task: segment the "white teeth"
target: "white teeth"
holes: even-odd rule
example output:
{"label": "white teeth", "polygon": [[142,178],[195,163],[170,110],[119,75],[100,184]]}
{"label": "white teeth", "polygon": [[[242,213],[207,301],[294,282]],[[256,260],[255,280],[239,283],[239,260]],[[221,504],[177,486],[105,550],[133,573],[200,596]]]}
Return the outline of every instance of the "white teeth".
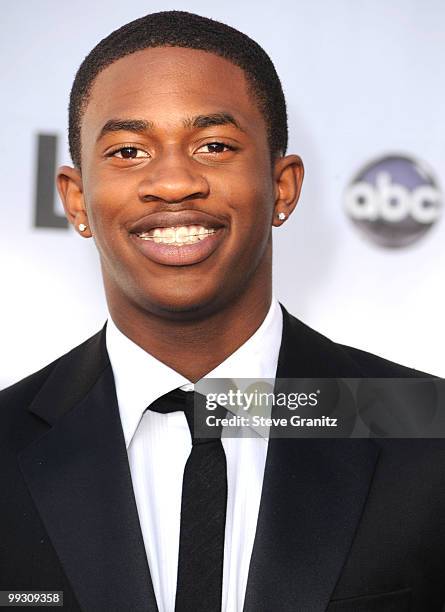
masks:
{"label": "white teeth", "polygon": [[167,243],[171,243],[175,242],[175,238],[176,234],[174,228],[167,228],[161,235],[161,241],[163,241]]}
{"label": "white teeth", "polygon": [[182,226],[184,227],[180,227],[176,228],[175,239],[176,242],[186,242],[186,240],[189,235],[189,228]]}
{"label": "white teeth", "polygon": [[165,228],[157,228],[137,234],[140,239],[147,240],[151,240],[157,243],[172,244],[179,246],[186,244],[192,244],[204,239],[217,231],[213,228],[206,228],[203,226],[189,225],[191,226],[185,226]]}
{"label": "white teeth", "polygon": [[158,243],[162,241],[161,232],[161,230],[159,229],[155,229],[153,233],[153,237],[155,242]]}

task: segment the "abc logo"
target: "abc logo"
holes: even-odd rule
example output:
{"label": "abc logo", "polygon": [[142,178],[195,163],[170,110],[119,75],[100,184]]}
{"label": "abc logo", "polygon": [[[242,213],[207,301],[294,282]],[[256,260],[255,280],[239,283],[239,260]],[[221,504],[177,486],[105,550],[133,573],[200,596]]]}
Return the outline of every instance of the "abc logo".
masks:
{"label": "abc logo", "polygon": [[345,208],[347,214],[357,228],[376,244],[388,247],[404,247],[416,241],[432,227],[441,215],[441,193],[433,176],[422,164],[410,157],[393,155],[381,158],[369,164],[354,177],[345,193]]}

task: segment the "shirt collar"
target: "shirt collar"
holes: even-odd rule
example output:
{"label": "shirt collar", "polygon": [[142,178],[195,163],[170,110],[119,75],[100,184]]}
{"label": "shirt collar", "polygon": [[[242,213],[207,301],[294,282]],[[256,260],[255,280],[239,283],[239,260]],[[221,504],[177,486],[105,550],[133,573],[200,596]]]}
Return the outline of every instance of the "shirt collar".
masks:
{"label": "shirt collar", "polygon": [[[127,450],[145,409],[158,398],[176,388],[183,387],[186,391],[194,388],[193,383],[140,347],[121,332],[109,316],[106,328],[106,345],[114,376],[121,421]],[[281,308],[277,300],[273,298],[268,313],[260,326],[250,338],[220,364],[205,376],[208,378],[275,378],[281,341],[283,321]]]}

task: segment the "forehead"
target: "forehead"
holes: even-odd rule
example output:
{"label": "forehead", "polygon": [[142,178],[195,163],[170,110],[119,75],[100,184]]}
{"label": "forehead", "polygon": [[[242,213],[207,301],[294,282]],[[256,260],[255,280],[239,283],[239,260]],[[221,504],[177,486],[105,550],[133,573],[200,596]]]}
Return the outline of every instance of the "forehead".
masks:
{"label": "forehead", "polygon": [[229,61],[209,52],[185,48],[169,47],[158,47],[136,52],[118,60],[103,70],[98,76],[93,84],[82,124],[82,135],[93,136],[92,132],[98,131],[109,118],[123,117],[128,118],[135,117],[147,119],[155,124],[164,125],[172,125],[187,116],[224,111],[230,113],[243,124],[252,127],[259,122],[264,128],[262,116],[250,90],[244,71]]}

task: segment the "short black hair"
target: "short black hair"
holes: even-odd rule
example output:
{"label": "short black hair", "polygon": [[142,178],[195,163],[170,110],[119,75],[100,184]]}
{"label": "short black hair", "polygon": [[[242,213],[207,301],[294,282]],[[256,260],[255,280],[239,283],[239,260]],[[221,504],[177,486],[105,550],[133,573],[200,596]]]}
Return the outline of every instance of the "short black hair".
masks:
{"label": "short black hair", "polygon": [[82,117],[88,102],[93,83],[100,72],[117,60],[138,51],[153,47],[166,47],[171,46],[208,51],[226,59],[239,67],[244,71],[252,93],[266,121],[270,151],[273,158],[286,152],[288,138],[286,104],[281,84],[271,59],[258,44],[246,35],[227,25],[214,20],[184,11],[164,11],[146,15],[127,24],[116,30],[98,43],[83,61],[77,73],[71,90],[69,108],[69,147],[74,166],[81,168],[81,153],[80,132]]}

